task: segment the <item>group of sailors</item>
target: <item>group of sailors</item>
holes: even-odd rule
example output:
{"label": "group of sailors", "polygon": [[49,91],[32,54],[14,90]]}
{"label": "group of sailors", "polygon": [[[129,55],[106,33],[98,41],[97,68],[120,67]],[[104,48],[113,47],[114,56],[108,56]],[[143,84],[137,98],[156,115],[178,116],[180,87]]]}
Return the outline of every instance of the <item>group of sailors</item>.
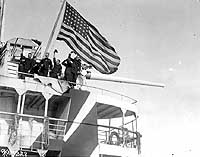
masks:
{"label": "group of sailors", "polygon": [[[33,74],[39,74],[37,75],[48,77],[48,76],[53,78],[60,79],[62,78],[69,82],[70,86],[72,86],[73,87],[76,82],[76,80],[81,71],[81,60],[77,54],[76,57],[72,58],[71,54],[75,54],[74,50],[70,52],[67,59],[63,60],[62,64],[61,61],[58,59],[56,59],[55,54],[59,52],[55,49],[53,55],[53,64],[50,58],[49,60],[49,53],[45,53],[45,56],[38,64],[36,56],[33,56],[32,58],[32,53],[28,53],[28,57],[25,57],[23,54],[23,49],[20,58],[19,67],[18,72],[19,70],[19,78],[24,80],[25,76],[33,76]],[[65,66],[64,77],[62,74],[62,65]]]}

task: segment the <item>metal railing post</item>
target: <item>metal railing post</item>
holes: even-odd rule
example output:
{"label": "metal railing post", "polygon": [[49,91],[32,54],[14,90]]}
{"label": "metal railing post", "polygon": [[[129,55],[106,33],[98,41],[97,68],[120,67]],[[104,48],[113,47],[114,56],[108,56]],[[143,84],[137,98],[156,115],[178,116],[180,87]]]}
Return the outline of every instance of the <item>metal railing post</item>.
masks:
{"label": "metal railing post", "polygon": [[45,99],[45,106],[44,117],[47,117],[48,111],[48,100],[51,98],[52,94],[48,93],[42,93]]}
{"label": "metal railing post", "polygon": [[18,115],[20,112],[21,99],[23,94],[25,91],[17,89],[16,90],[17,94],[18,92],[19,97],[18,97],[17,110]]}
{"label": "metal railing post", "polygon": [[25,92],[22,97],[22,101],[20,114],[23,114],[24,106],[25,102],[25,98],[26,94]]}
{"label": "metal railing post", "polygon": [[123,114],[122,119],[122,137],[123,143],[123,147],[126,145],[125,140],[125,131],[124,133],[125,130],[124,125],[125,127],[125,122],[124,122],[126,110],[125,109],[121,109],[122,111],[122,116]]}
{"label": "metal railing post", "polygon": [[[52,96],[52,94],[48,93],[42,93],[45,99],[45,104],[44,119],[44,123],[43,121],[44,128],[42,136],[42,145],[42,149],[44,149],[46,150],[48,146],[49,136],[48,134],[49,130],[49,121],[47,115],[48,117],[48,101]],[[45,144],[44,146],[43,142],[45,142]],[[45,146],[45,148],[43,147]]]}

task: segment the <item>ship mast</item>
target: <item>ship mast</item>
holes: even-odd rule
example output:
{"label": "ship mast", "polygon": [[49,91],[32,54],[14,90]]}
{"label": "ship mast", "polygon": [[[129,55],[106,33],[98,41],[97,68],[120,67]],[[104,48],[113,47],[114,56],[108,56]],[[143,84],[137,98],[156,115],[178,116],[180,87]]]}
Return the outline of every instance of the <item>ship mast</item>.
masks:
{"label": "ship mast", "polygon": [[2,36],[3,28],[3,24],[4,12],[5,0],[0,0],[0,41],[2,41]]}
{"label": "ship mast", "polygon": [[65,4],[66,0],[63,0],[62,4],[57,17],[55,22],[51,33],[46,47],[45,49],[45,53],[48,52],[50,45],[52,41],[53,37],[55,33],[56,28],[58,24],[61,14]]}

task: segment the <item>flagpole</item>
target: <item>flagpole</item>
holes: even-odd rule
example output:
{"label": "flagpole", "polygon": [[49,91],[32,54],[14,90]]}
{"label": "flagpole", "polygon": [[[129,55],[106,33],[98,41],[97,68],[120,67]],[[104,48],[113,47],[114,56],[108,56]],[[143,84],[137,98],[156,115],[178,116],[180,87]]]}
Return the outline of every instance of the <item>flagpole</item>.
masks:
{"label": "flagpole", "polygon": [[3,28],[3,24],[4,12],[5,0],[0,0],[0,8],[1,6],[0,15],[1,13],[0,18],[1,18],[0,21],[0,41],[2,41],[2,36]]}
{"label": "flagpole", "polygon": [[56,21],[53,27],[53,29],[50,35],[47,45],[45,49],[45,53],[49,51],[48,50],[52,41],[55,31],[56,28],[60,17],[66,1],[67,0],[63,0],[63,2],[59,11],[58,15],[56,19]]}

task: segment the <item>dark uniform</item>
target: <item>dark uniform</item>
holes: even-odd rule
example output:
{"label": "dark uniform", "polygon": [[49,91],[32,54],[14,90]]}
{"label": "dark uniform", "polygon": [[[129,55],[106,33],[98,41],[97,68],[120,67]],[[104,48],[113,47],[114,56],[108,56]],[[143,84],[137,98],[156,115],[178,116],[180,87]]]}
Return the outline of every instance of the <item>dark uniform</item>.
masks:
{"label": "dark uniform", "polygon": [[[63,65],[66,67],[65,72],[65,73],[64,77],[66,81],[68,81],[76,83],[76,80],[81,69],[81,60],[77,57],[74,59],[71,58],[71,54],[69,54],[68,58],[62,62],[62,66]],[[73,87],[75,85],[73,84],[69,84]]]}
{"label": "dark uniform", "polygon": [[[19,64],[18,71],[24,73],[25,71],[25,63],[26,57],[22,55],[24,54],[21,53],[20,60]],[[19,77],[20,79],[24,79],[25,77],[23,74],[19,73]]]}
{"label": "dark uniform", "polygon": [[[31,56],[28,58],[27,59],[24,55],[23,57],[23,53],[21,53],[19,67],[18,71],[24,73],[29,73],[31,69],[33,66],[34,61],[31,57]],[[25,74],[19,74],[19,78],[24,78],[25,76]],[[29,76],[28,74],[27,76]]]}
{"label": "dark uniform", "polygon": [[73,60],[71,57],[71,54],[69,54],[68,58],[62,62],[62,66],[63,64],[65,67],[64,78],[67,82],[68,81],[72,82],[73,80],[72,68]]}
{"label": "dark uniform", "polygon": [[27,73],[29,73],[32,67],[34,62],[32,58],[25,58],[24,68],[24,72]]}
{"label": "dark uniform", "polygon": [[33,62],[33,66],[31,68],[30,73],[33,74],[38,74],[38,72],[40,64],[36,61],[36,57],[34,56]]}
{"label": "dark uniform", "polygon": [[73,61],[72,67],[73,81],[74,82],[76,83],[76,79],[77,79],[79,72],[80,74],[81,68],[81,61],[77,56]]}
{"label": "dark uniform", "polygon": [[39,70],[39,75],[44,76],[48,76],[48,71],[51,70],[53,65],[52,66],[52,62],[49,58],[45,58],[41,60]]}
{"label": "dark uniform", "polygon": [[54,66],[50,73],[50,77],[57,78],[58,80],[58,76],[61,76],[62,68],[61,64],[57,64],[56,59],[54,56],[53,60]]}

